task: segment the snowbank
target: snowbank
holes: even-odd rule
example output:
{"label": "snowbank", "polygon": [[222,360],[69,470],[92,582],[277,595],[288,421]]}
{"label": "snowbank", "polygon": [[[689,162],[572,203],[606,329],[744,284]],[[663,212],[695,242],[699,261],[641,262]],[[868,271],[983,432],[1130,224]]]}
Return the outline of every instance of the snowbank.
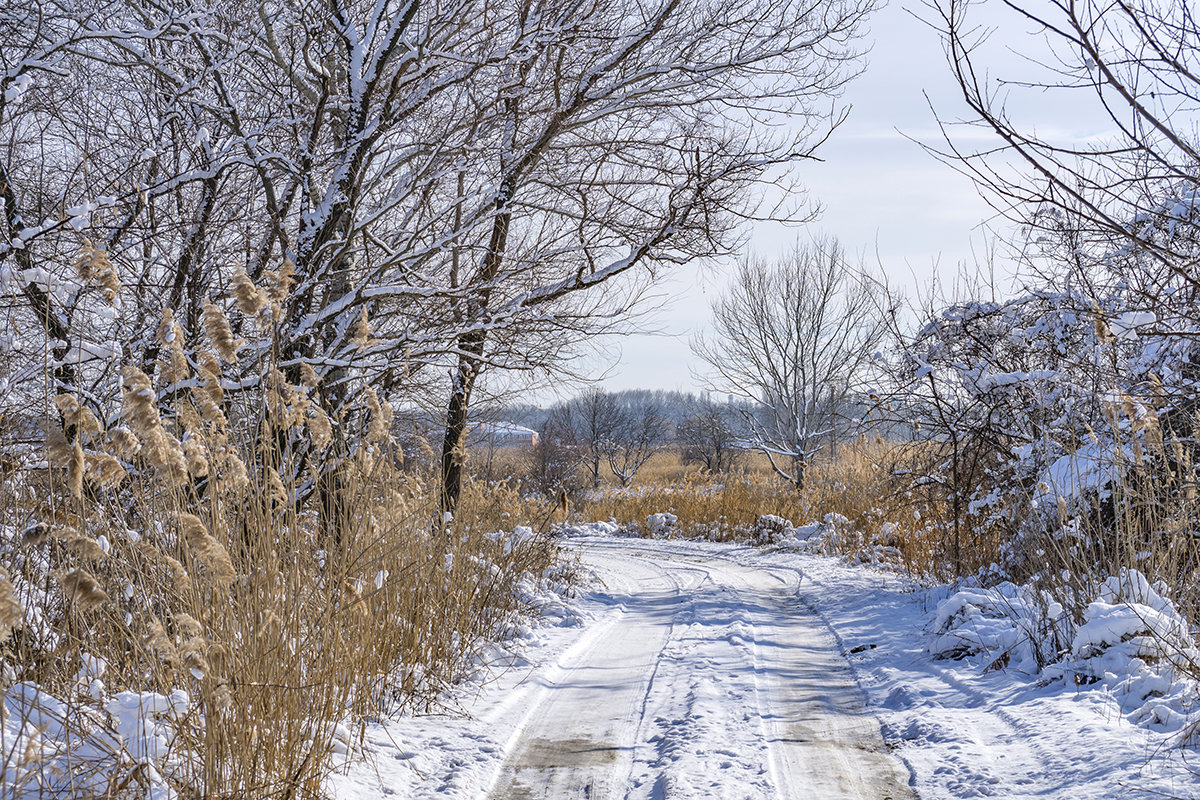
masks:
{"label": "snowbank", "polygon": [[1200,687],[1196,679],[1200,656],[1185,620],[1171,602],[1136,569],[1106,579],[1085,609],[1083,622],[1076,627],[1060,605],[1045,593],[1007,583],[986,589],[963,589],[938,604],[927,648],[934,658],[953,659],[982,656],[986,669],[1008,667],[1036,678],[1043,685],[1056,684],[1071,688],[1098,683],[1109,692],[1129,721],[1166,733],[1190,730],[1200,721]]}
{"label": "snowbank", "polygon": [[0,796],[17,800],[40,798],[107,796],[120,786],[115,796],[170,800],[178,796],[163,776],[172,767],[170,751],[176,725],[189,706],[188,696],[178,691],[168,697],[154,692],[122,692],[107,698],[100,678],[88,676],[87,691],[102,700],[98,705],[93,697],[66,700],[53,696],[34,683],[18,682],[4,691],[2,723],[0,727]]}

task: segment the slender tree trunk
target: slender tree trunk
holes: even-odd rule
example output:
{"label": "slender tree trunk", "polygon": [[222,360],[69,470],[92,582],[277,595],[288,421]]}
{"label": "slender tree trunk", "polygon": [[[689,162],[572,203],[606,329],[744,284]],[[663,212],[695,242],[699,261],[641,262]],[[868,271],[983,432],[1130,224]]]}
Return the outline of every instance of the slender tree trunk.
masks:
{"label": "slender tree trunk", "polygon": [[[67,360],[71,342],[70,320],[67,315],[54,309],[50,294],[35,283],[24,283],[23,291],[46,334],[54,343],[50,350],[54,363],[52,375],[56,385],[51,391],[56,394],[62,391],[74,391],[77,381],[75,366]],[[6,238],[12,239],[25,224],[20,212],[15,190],[4,167],[0,163],[0,198],[4,203],[4,218]],[[4,256],[0,256],[0,264],[8,254],[14,257],[20,270],[31,270],[35,266],[30,251],[24,247],[10,249]]]}
{"label": "slender tree trunk", "polygon": [[[441,478],[440,509],[443,514],[456,512],[461,497],[463,468],[471,396],[479,373],[487,342],[485,329],[480,327],[459,336],[459,357],[447,409],[440,468]],[[491,286],[499,272],[507,244],[511,214],[501,209],[494,219],[487,252],[476,283],[482,287],[465,317],[468,323],[486,310],[491,296]],[[502,192],[505,203],[510,192]]]}
{"label": "slender tree trunk", "polygon": [[470,401],[476,376],[469,359],[464,355],[460,355],[450,398],[448,403],[441,459],[441,478],[440,511],[452,514],[456,511],[461,495],[463,469]]}

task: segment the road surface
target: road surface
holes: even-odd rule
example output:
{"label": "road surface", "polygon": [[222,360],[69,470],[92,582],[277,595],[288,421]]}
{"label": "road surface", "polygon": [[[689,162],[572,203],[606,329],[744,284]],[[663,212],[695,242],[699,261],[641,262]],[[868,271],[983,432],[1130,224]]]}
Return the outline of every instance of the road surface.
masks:
{"label": "road surface", "polygon": [[843,655],[819,619],[798,599],[799,573],[791,568],[750,568],[720,554],[697,552],[655,540],[589,538],[578,543],[583,561],[603,582],[599,600],[609,606],[555,663],[541,666],[539,678],[526,683],[512,730],[485,796],[499,800],[604,800],[743,800],[914,800],[907,772],[887,750]]}

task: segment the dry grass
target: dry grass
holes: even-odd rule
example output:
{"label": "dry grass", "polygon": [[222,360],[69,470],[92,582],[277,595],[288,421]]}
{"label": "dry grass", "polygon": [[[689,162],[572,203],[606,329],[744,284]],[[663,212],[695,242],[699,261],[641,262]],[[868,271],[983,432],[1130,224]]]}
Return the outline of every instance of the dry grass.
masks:
{"label": "dry grass", "polygon": [[[839,526],[840,534],[826,541],[826,550],[855,559],[891,559],[915,574],[935,580],[973,572],[998,560],[1011,531],[967,517],[955,523],[944,485],[918,481],[941,454],[929,443],[888,441],[863,437],[820,455],[808,471],[804,490],[798,491],[774,473],[765,454],[743,452],[736,468],[725,475],[711,475],[695,464],[686,463],[677,448],[667,448],[654,455],[638,473],[627,490],[607,471],[598,490],[585,488],[572,493],[569,516],[574,522],[609,520],[647,532],[649,515],[665,512],[677,516],[676,534],[727,540],[747,537],[761,515],[776,515],[799,525],[823,521],[830,514],[844,517],[850,524]],[[529,478],[532,455],[528,448],[475,448],[467,464],[479,481],[505,487],[513,511],[495,521],[520,517],[560,522],[565,516],[539,500]]]}
{"label": "dry grass", "polygon": [[[771,514],[799,524],[821,521],[831,514],[844,516],[851,524],[836,545],[838,551],[852,556],[882,545],[895,548],[901,560],[920,574],[933,574],[947,560],[945,505],[913,492],[904,476],[918,456],[910,445],[863,439],[825,455],[810,468],[804,489],[799,492],[773,472],[765,455],[743,452],[738,468],[725,475],[711,475],[695,464],[686,463],[678,449],[668,448],[654,455],[638,473],[627,490],[608,474],[599,490],[586,489],[573,494],[569,515],[575,521],[607,520],[644,529],[649,515],[665,512],[675,515],[678,535],[728,539],[746,537],[760,516]],[[524,506],[525,510],[509,512],[512,517],[563,519],[553,508],[529,499],[537,494],[522,491],[521,475],[527,474],[530,452],[519,447],[474,451],[469,462],[480,480],[505,476],[510,507]],[[981,562],[989,555],[979,546],[972,557]]]}
{"label": "dry grass", "polygon": [[[513,548],[484,535],[530,518],[540,507],[509,492],[470,488],[458,519],[444,527],[423,481],[399,471],[389,433],[390,410],[368,391],[350,415],[367,435],[351,455],[321,449],[335,427],[314,401],[314,386],[292,384],[273,368],[263,374],[264,393],[226,399],[216,379],[222,369],[215,340],[185,357],[181,332],[169,317],[163,321],[164,358],[153,380],[137,369],[125,369],[121,406],[92,414],[75,397],[61,396],[44,410],[51,429],[44,446],[7,461],[0,488],[0,651],[6,693],[19,681],[39,687],[65,703],[60,715],[77,742],[108,742],[87,768],[91,784],[79,784],[83,755],[5,747],[0,752],[0,774],[17,775],[47,796],[144,796],[152,781],[145,748],[159,751],[148,762],[180,796],[200,798],[321,798],[324,778],[366,718],[402,708],[427,708],[480,657],[479,647],[504,634],[524,602],[514,588],[527,574],[542,574],[558,558],[547,538],[533,538]],[[154,742],[112,738],[102,704],[127,690]],[[106,665],[102,674],[78,677],[82,660]],[[31,725],[45,709],[26,708]],[[218,311],[205,310],[219,334]],[[193,388],[164,393],[171,384]]]}

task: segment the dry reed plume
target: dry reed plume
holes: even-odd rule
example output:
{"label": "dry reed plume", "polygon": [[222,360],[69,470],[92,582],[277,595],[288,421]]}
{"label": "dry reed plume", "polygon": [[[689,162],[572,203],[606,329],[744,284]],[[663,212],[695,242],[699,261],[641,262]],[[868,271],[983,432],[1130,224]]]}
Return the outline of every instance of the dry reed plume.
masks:
{"label": "dry reed plume", "polygon": [[[264,368],[258,392],[226,393],[224,364],[236,365],[242,343],[219,304],[206,303],[202,315],[203,342],[189,342],[173,316],[165,313],[155,334],[161,348],[153,379],[142,364],[120,368],[119,404],[59,394],[44,447],[0,480],[0,543],[11,569],[0,575],[0,657],[8,673],[70,703],[86,719],[99,719],[98,698],[130,689],[172,711],[146,711],[146,725],[170,727],[169,747],[152,765],[166,783],[189,798],[319,798],[345,726],[393,709],[427,707],[472,664],[480,644],[503,634],[524,602],[514,588],[528,573],[542,573],[557,557],[543,538],[507,550],[484,534],[523,521],[467,503],[450,532],[431,527],[436,504],[420,478],[400,473],[391,407],[368,388],[348,420],[362,420],[357,449],[332,457],[338,424],[321,404],[317,372],[303,363],[295,385],[275,366]],[[293,270],[287,264],[255,285],[243,271],[235,277],[231,302],[252,324],[265,325],[291,288]],[[106,775],[113,798],[146,784],[145,769],[118,748],[92,772]],[[88,245],[76,268],[91,281],[108,281],[103,254]],[[77,672],[82,657],[105,665],[99,688],[80,695]],[[321,476],[340,475],[336,518],[322,513]],[[51,758],[21,763],[32,779],[45,780],[64,763]]]}

